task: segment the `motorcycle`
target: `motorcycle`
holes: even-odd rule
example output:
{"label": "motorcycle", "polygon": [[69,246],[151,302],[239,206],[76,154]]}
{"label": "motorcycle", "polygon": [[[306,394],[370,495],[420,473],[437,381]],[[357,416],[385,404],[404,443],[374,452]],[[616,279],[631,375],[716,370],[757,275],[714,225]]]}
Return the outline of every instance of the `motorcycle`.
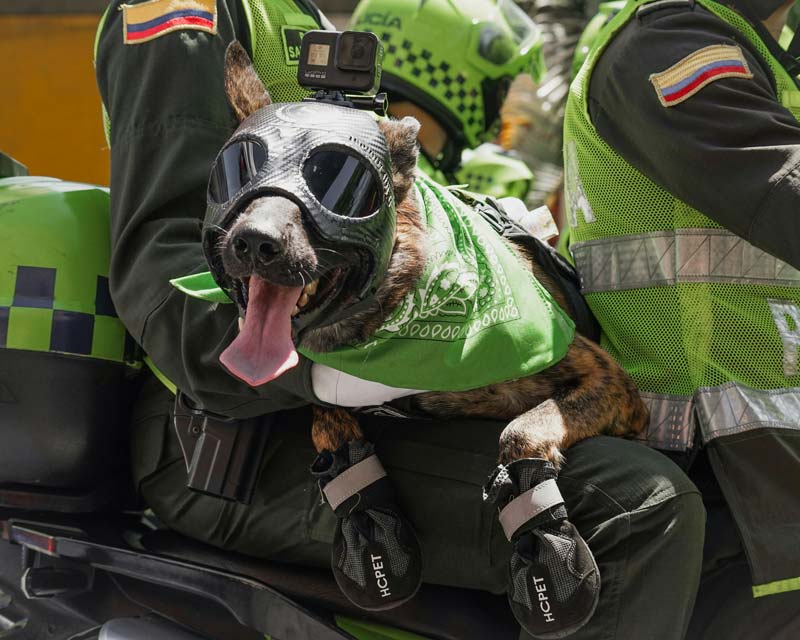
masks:
{"label": "motorcycle", "polygon": [[[22,166],[0,156],[0,222],[3,236],[0,257],[0,606],[0,639],[61,640],[247,640],[267,637],[276,640],[513,640],[520,634],[504,596],[425,584],[416,597],[397,609],[375,613],[357,609],[341,594],[330,571],[269,562],[224,551],[166,529],[133,495],[127,460],[128,423],[140,366],[133,343],[116,316],[108,291],[109,205],[107,189],[53,179],[26,176]],[[188,420],[185,435],[201,436],[205,425]]]}

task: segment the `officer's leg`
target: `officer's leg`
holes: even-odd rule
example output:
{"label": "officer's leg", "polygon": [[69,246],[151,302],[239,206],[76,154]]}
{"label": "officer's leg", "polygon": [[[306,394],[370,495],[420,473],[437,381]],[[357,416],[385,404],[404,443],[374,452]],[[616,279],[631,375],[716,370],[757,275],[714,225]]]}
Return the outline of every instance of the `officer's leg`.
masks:
{"label": "officer's leg", "polygon": [[246,506],[187,490],[186,466],[173,428],[171,414],[175,397],[151,376],[143,385],[134,416],[132,432],[132,469],[139,493],[162,521],[176,531],[219,547],[261,557],[280,557],[288,562],[327,566],[330,561],[329,546],[312,538],[311,514],[318,512],[319,492],[310,479],[308,468],[316,453],[310,439],[310,411],[286,412],[269,436],[261,471],[251,505]]}
{"label": "officer's leg", "polygon": [[593,618],[570,638],[576,640],[614,639],[628,640],[633,638],[667,640],[683,638],[690,616],[699,580],[705,519],[703,506],[697,489],[677,466],[661,454],[636,443],[614,438],[601,437],[583,441],[568,450],[566,463],[559,475],[558,483],[571,519],[592,549],[601,573],[600,599]]}
{"label": "officer's leg", "polygon": [[[697,585],[703,534],[703,507],[694,486],[672,462],[643,446],[618,439],[601,437],[587,440],[570,449],[558,481],[572,520],[590,545],[600,567],[602,584],[600,603],[593,619],[573,638],[681,638]],[[335,520],[328,506],[319,504],[319,491],[309,477],[308,467],[315,455],[310,439],[309,412],[287,412],[271,434],[253,505],[247,507],[188,492],[184,465],[165,413],[170,400],[151,388],[150,410],[140,410],[134,449],[148,464],[136,463],[142,493],[157,514],[174,529],[216,545],[251,555],[328,567]],[[497,442],[503,423],[468,421],[453,423],[362,417],[362,425],[394,483],[405,511],[420,537],[425,557],[425,581],[502,592],[506,589],[508,557],[511,549],[498,523],[496,508],[481,501],[481,487],[496,464]]]}
{"label": "officer's leg", "polygon": [[800,638],[800,591],[795,591],[753,599],[751,575],[732,515],[724,500],[706,458],[701,456],[692,471],[692,475],[702,492],[708,515],[708,520],[703,562],[703,571],[695,609],[690,624],[687,640],[715,640],[720,637],[729,640],[795,640]]}

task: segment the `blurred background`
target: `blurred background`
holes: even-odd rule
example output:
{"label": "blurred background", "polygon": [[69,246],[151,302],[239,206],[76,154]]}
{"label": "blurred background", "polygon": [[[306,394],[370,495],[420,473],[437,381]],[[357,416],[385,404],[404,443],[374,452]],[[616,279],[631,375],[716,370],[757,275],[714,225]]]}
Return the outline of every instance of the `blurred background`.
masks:
{"label": "blurred background", "polygon": [[[31,175],[57,176],[62,179],[108,185],[108,151],[103,132],[100,101],[95,82],[92,62],[95,31],[107,3],[103,0],[0,0],[0,92],[0,149],[29,167]],[[315,3],[339,28],[343,27],[358,0],[319,0]]]}

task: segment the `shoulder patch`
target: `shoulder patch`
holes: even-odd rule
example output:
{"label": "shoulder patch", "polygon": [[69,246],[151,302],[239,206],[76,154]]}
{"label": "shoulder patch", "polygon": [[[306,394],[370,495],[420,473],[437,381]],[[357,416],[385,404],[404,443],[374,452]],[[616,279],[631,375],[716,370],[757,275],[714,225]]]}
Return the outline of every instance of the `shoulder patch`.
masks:
{"label": "shoulder patch", "polygon": [[663,72],[652,74],[649,78],[655,89],[660,102],[665,107],[670,107],[681,103],[698,92],[704,87],[714,81],[730,77],[737,77],[749,79],[753,77],[743,53],[740,47],[729,45],[711,45],[694,52]]}
{"label": "shoulder patch", "polygon": [[124,44],[129,45],[144,43],[176,30],[198,30],[213,34],[217,34],[217,13],[216,0],[151,0],[138,4],[124,4],[119,7],[123,12],[123,26]]}

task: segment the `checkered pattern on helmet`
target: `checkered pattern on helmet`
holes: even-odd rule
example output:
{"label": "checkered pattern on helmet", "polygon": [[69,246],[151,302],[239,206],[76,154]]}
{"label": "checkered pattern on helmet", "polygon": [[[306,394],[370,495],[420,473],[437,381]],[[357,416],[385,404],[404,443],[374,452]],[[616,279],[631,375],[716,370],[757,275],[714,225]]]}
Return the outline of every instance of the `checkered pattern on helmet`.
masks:
{"label": "checkered pattern on helmet", "polygon": [[9,305],[0,305],[0,348],[47,351],[122,361],[132,352],[132,342],[119,321],[110,296],[107,277],[98,275],[96,279],[93,314],[83,306],[79,310],[76,302],[68,299],[62,301],[56,294],[56,282],[59,269],[19,265],[16,270],[13,294]]}
{"label": "checkered pattern on helmet", "polygon": [[495,180],[493,176],[487,173],[480,173],[469,171],[461,171],[458,175],[459,182],[462,182],[468,184],[470,189],[481,193],[485,193],[491,189],[495,184]]}
{"label": "checkered pattern on helmet", "polygon": [[414,84],[426,86],[428,90],[445,102],[448,108],[457,114],[470,130],[475,129],[481,131],[485,128],[482,92],[464,73],[426,48],[415,44],[399,32],[382,31],[379,36],[384,45],[385,52],[383,73],[388,76],[394,73],[402,78],[414,77]]}

